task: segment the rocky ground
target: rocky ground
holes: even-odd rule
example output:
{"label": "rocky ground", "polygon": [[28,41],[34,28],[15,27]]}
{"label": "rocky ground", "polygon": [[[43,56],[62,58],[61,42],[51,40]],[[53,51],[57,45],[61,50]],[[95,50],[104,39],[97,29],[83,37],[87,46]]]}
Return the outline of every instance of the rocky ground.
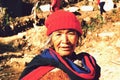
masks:
{"label": "rocky ground", "polygon": [[[100,80],[120,80],[120,37],[120,8],[114,10],[113,11],[107,12],[102,16],[103,18],[99,15],[99,11],[98,10],[86,12],[79,11],[79,13],[82,15],[77,15],[77,16],[80,20],[81,21],[85,21],[87,22],[81,25],[86,25],[84,29],[83,27],[84,34],[82,37],[82,42],[80,46],[76,49],[76,52],[87,52],[94,56],[101,68],[101,75]],[[17,80],[25,66],[32,58],[40,52],[40,48],[44,45],[45,41],[47,38],[45,35],[46,28],[44,27],[46,26],[38,26],[38,27],[27,30],[16,35],[5,37],[0,37],[0,80]]]}

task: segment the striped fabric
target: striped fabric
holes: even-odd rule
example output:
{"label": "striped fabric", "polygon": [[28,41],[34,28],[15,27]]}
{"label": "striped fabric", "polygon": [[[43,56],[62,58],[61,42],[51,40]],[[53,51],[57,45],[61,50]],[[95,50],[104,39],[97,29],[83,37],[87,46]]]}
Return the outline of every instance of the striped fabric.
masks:
{"label": "striped fabric", "polygon": [[[74,52],[73,55],[70,57],[62,57],[52,49],[46,49],[43,53],[37,56],[31,61],[23,72],[20,78],[20,80],[39,80],[48,72],[52,70],[57,67],[58,68],[62,69],[70,78],[72,80],[99,80],[100,74],[100,68],[96,63],[95,59],[90,55],[88,53],[84,53],[84,52],[77,55]],[[79,66],[73,63],[73,61],[77,60],[81,60],[82,62],[82,67]]]}

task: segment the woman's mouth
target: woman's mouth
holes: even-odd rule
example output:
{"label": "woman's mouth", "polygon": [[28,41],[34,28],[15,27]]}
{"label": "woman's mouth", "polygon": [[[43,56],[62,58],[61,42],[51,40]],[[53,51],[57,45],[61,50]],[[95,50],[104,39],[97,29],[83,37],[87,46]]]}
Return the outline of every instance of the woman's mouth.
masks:
{"label": "woman's mouth", "polygon": [[60,47],[63,51],[67,51],[71,50],[71,47],[69,46],[62,46],[64,47]]}

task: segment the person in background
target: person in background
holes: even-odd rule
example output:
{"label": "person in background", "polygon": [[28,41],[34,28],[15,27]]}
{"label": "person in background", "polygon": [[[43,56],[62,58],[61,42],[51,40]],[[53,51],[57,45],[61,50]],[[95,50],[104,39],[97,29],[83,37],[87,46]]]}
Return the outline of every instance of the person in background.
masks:
{"label": "person in background", "polygon": [[109,11],[113,9],[115,4],[114,5],[113,0],[98,0],[98,4],[100,7],[100,14],[102,15],[104,12]]}
{"label": "person in background", "polygon": [[[51,12],[54,12],[60,9],[61,5],[61,3],[63,0],[51,0]],[[68,0],[64,0],[66,2],[68,2]]]}
{"label": "person in background", "polygon": [[105,4],[105,0],[98,0],[98,4],[100,8],[100,12],[101,16],[105,11],[104,8],[103,8]]}
{"label": "person in background", "polygon": [[100,68],[93,56],[92,56],[88,53],[84,52],[76,53],[75,50],[78,45],[79,47],[80,40],[81,34],[82,36],[82,31],[81,24],[75,15],[71,12],[66,11],[62,10],[58,10],[49,15],[45,21],[45,25],[47,29],[46,35],[47,33],[48,38],[47,42],[42,52],[38,55],[33,58],[33,59],[27,66],[22,73],[20,77],[20,80],[99,80],[100,74]]}

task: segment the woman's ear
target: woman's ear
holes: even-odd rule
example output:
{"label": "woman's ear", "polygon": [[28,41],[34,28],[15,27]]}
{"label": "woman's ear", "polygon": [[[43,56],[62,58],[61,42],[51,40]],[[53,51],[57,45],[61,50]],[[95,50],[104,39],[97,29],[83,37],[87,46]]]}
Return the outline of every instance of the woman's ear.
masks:
{"label": "woman's ear", "polygon": [[77,48],[79,44],[79,40],[78,38],[76,45]]}
{"label": "woman's ear", "polygon": [[78,41],[77,39],[76,47],[77,47],[81,45],[82,37],[79,37],[78,35]]}

